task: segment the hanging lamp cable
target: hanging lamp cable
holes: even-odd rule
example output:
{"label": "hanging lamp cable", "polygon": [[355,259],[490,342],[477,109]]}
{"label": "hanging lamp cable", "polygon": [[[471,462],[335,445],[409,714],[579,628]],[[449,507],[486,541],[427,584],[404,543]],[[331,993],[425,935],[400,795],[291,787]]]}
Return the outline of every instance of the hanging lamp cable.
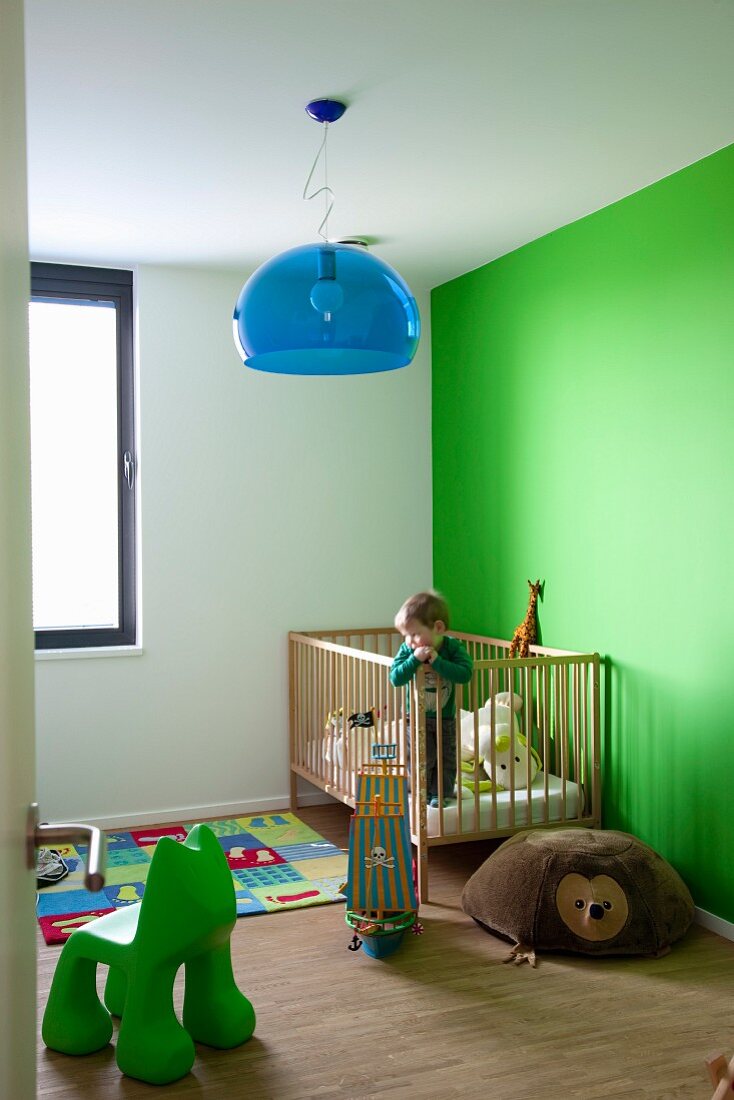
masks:
{"label": "hanging lamp cable", "polygon": [[[332,190],[328,185],[327,142],[329,122],[323,122],[324,134],[322,142],[305,183],[302,196],[304,200],[310,200],[323,193],[325,210],[324,216],[318,228],[317,233],[328,244],[328,219],[334,204],[334,195]],[[308,195],[308,189],[322,153],[324,166],[324,185]]]}

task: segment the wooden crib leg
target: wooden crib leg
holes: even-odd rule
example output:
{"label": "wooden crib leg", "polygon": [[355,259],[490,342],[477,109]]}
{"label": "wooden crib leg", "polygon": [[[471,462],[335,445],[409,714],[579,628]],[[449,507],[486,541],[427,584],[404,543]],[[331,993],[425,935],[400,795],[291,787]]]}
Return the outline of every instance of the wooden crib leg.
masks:
{"label": "wooden crib leg", "polygon": [[429,898],[428,877],[428,849],[427,845],[424,846],[418,845],[416,850],[418,865],[418,884],[419,900],[420,904],[424,904],[428,902]]}
{"label": "wooden crib leg", "polygon": [[290,810],[294,813],[298,808],[298,798],[297,775],[292,769],[290,772]]}

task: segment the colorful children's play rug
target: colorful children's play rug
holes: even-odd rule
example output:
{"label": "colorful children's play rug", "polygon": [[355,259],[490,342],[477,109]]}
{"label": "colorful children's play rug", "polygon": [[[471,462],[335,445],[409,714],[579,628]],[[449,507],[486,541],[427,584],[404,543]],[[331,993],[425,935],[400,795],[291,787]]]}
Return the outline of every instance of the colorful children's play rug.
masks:
{"label": "colorful children's play rug", "polygon": [[[347,854],[326,840],[291,813],[279,813],[205,822],[219,838],[233,875],[238,916],[316,905],[345,900],[339,889],[347,876]],[[93,894],[84,889],[82,858],[86,856],[85,848],[69,846],[59,850],[70,872],[62,881],[38,890],[37,916],[47,944],[63,943],[72,930],[104,914],[140,901],[155,845],[161,837],[169,836],[182,843],[194,823],[107,833],[107,868],[103,890]]]}

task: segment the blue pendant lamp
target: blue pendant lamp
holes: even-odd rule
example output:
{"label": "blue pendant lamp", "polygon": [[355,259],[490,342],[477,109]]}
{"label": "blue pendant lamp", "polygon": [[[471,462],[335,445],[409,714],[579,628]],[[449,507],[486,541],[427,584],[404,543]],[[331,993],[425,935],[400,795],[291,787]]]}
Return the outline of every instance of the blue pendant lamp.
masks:
{"label": "blue pendant lamp", "polygon": [[385,262],[371,255],[361,243],[331,242],[321,228],[327,225],[333,199],[328,183],[308,197],[305,193],[327,139],[328,125],[343,115],[346,105],[334,100],[315,100],[305,107],[310,116],[324,125],[324,139],[304,189],[304,199],[323,193],[332,199],[319,229],[322,242],[290,248],[262,264],[244,285],[237,300],[233,320],[234,341],[245,366],[269,373],[300,375],[356,375],[393,370],[408,365],[415,354],[420,334],[420,320],[416,301],[402,277]]}

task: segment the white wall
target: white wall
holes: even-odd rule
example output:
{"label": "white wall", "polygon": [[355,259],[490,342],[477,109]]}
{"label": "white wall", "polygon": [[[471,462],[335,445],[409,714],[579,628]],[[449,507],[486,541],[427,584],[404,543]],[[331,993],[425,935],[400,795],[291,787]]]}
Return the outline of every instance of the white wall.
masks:
{"label": "white wall", "polygon": [[430,346],[428,294],[419,301],[424,328],[419,352],[409,368],[382,375],[330,379],[271,376],[249,370],[240,364],[231,337],[231,313],[245,273],[143,266],[138,276],[140,356],[143,656],[36,661],[36,684],[39,796],[47,818],[113,821],[166,819],[185,813],[285,806],[287,799],[287,630],[387,624],[406,595],[430,582],[432,575],[430,443]]}

